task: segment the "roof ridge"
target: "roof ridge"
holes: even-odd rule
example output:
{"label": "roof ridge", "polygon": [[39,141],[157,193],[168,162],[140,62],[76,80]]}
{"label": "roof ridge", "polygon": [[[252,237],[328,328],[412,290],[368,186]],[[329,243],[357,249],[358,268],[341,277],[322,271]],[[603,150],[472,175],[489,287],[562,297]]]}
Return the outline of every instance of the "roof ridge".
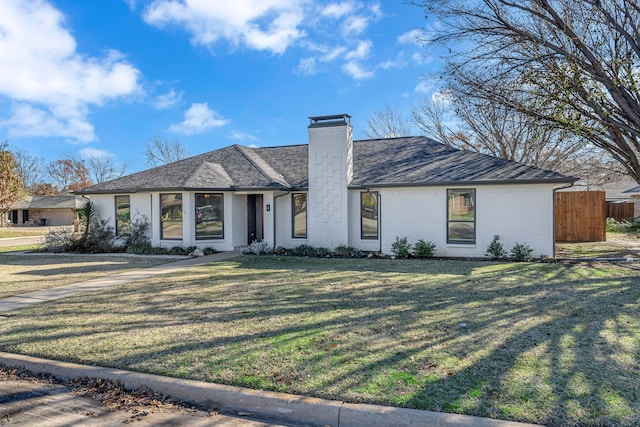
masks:
{"label": "roof ridge", "polygon": [[291,186],[280,173],[275,170],[270,164],[251,148],[237,144],[233,144],[233,147],[239,152],[266,178],[271,181],[287,187]]}

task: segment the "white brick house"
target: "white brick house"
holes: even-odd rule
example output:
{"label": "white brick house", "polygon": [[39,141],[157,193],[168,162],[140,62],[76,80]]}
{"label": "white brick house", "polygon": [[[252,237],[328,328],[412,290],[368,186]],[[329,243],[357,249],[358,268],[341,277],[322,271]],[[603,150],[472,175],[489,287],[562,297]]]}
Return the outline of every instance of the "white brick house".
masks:
{"label": "white brick house", "polygon": [[329,248],[346,245],[366,250],[388,253],[395,238],[405,236],[412,242],[422,239],[436,243],[437,256],[482,257],[494,235],[499,235],[506,249],[518,242],[532,246],[535,256],[554,255],[554,191],[574,183],[574,178],[509,161],[449,147],[425,137],[411,137],[353,141],[349,115],[310,117],[308,145],[256,148],[234,145],[100,184],[81,191],[95,203],[102,215],[119,233],[126,232],[129,221],[142,214],[151,224],[151,237],[153,245],[214,247],[219,250],[232,250],[256,240],[290,248],[304,243]]}

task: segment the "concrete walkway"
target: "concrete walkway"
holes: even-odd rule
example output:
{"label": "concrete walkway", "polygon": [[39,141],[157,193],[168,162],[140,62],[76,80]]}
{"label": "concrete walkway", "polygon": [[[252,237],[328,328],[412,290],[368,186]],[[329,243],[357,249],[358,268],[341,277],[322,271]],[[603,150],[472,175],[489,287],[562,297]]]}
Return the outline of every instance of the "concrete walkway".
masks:
{"label": "concrete walkway", "polygon": [[110,276],[74,283],[59,287],[36,291],[11,297],[0,299],[0,313],[16,310],[31,305],[54,300],[82,293],[91,292],[110,287],[124,284],[149,278],[156,275],[172,273],[186,267],[200,265],[233,258],[240,254],[237,252],[222,252],[206,256],[191,258],[147,268],[130,271]]}

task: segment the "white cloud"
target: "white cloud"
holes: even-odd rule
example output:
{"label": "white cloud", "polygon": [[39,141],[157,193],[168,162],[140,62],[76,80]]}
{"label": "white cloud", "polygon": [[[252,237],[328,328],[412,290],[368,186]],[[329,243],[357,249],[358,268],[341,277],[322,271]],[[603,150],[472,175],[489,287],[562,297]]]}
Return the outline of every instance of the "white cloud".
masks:
{"label": "white cloud", "polygon": [[154,107],[158,109],[166,109],[174,106],[180,103],[185,92],[172,90],[164,94],[157,96],[154,102]]}
{"label": "white cloud", "polygon": [[414,44],[418,46],[422,46],[426,38],[426,34],[424,30],[418,29],[413,30],[409,31],[398,36],[397,41],[402,44]]}
{"label": "white cloud", "polygon": [[94,148],[90,147],[87,147],[80,150],[79,151],[80,156],[85,159],[95,158],[97,159],[112,158],[114,157],[113,153],[107,151]]}
{"label": "white cloud", "polygon": [[308,58],[304,58],[300,60],[296,69],[296,73],[303,75],[315,75],[318,71],[318,60],[314,57],[310,57]]}
{"label": "white cloud", "polygon": [[434,85],[432,82],[426,80],[422,80],[415,86],[415,91],[419,93],[429,93],[433,91]]}
{"label": "white cloud", "polygon": [[235,46],[245,46],[252,49],[265,50],[275,53],[282,53],[297,40],[306,34],[299,27],[305,19],[304,7],[309,0],[235,0],[231,7],[228,2],[218,1],[155,0],[145,9],[144,18],[147,23],[160,27],[170,24],[177,24],[185,27],[192,35],[192,43],[210,46],[220,40],[225,40]]}
{"label": "white cloud", "polygon": [[104,58],[86,57],[77,52],[75,40],[66,27],[63,15],[45,0],[5,0],[0,3],[0,96],[5,96],[13,101],[13,116],[1,121],[0,125],[9,127],[9,133],[13,135],[48,136],[61,136],[85,142],[95,140],[94,130],[88,118],[90,105],[100,106],[106,101],[131,95],[140,92],[139,81],[140,73],[137,69],[124,61],[122,55],[116,51],[107,51]]}
{"label": "white cloud", "polygon": [[321,15],[334,18],[340,18],[351,13],[354,9],[354,6],[352,2],[344,2],[340,3],[335,3],[331,4],[326,7],[321,11]]}
{"label": "white cloud", "polygon": [[361,34],[365,31],[369,24],[369,18],[362,16],[351,16],[342,24],[342,30],[343,34],[348,35],[353,34],[357,35]]}
{"label": "white cloud", "polygon": [[407,61],[404,57],[404,52],[400,51],[396,56],[396,58],[378,64],[377,68],[387,69],[398,68],[402,68],[408,65]]}
{"label": "white cloud", "polygon": [[[354,70],[354,65],[346,65],[356,59],[368,57],[373,46],[370,40],[364,40],[363,35],[372,23],[382,18],[383,14],[379,2],[372,3],[355,0],[333,0],[323,4],[313,0],[236,0],[230,5],[220,0],[150,0],[142,16],[147,23],[158,27],[175,26],[190,33],[192,43],[214,49],[225,42],[234,48],[250,49],[282,54],[293,45],[309,50],[310,55],[299,60],[294,71],[302,75],[313,75],[329,68],[321,65],[335,62],[341,64],[344,70]],[[358,64],[362,70],[365,65]],[[353,76],[352,72],[344,71]]]}
{"label": "white cloud", "polygon": [[364,69],[363,66],[355,61],[350,61],[343,65],[343,71],[349,75],[356,80],[360,80],[370,78],[374,76],[374,72],[369,70]]}
{"label": "white cloud", "polygon": [[259,138],[247,132],[236,130],[234,130],[230,133],[229,137],[230,139],[240,141],[259,141]]}
{"label": "white cloud", "polygon": [[366,41],[361,41],[358,45],[356,49],[349,52],[345,55],[346,60],[361,59],[367,58],[370,55],[372,44],[371,40],[364,40]]}
{"label": "white cloud", "polygon": [[229,121],[223,117],[219,116],[217,112],[208,108],[208,103],[193,103],[191,107],[184,112],[184,120],[181,122],[170,126],[169,130],[175,133],[189,135],[204,132],[209,129],[226,125]]}

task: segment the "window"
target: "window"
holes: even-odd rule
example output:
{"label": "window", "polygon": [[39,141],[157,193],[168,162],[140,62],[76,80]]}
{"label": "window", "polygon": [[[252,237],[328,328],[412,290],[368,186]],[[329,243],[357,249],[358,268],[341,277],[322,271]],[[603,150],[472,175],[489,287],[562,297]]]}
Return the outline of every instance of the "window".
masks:
{"label": "window", "polygon": [[361,192],[361,239],[378,239],[378,192]]}
{"label": "window", "polygon": [[197,240],[216,239],[223,239],[224,235],[223,218],[224,218],[223,203],[223,193],[195,193],[195,228]]}
{"label": "window", "polygon": [[454,190],[447,190],[447,196],[448,200],[447,207],[447,243],[475,244],[475,189],[456,189]]}
{"label": "window", "polygon": [[121,195],[119,196],[115,196],[116,218],[116,235],[126,235],[130,234],[130,224],[131,220],[130,211],[130,195]]}
{"label": "window", "polygon": [[182,193],[176,193],[174,194],[160,194],[161,228],[161,239],[166,240],[182,240],[182,220],[183,216],[182,203]]}
{"label": "window", "polygon": [[292,194],[292,232],[293,238],[307,238],[307,195],[303,193]]}

